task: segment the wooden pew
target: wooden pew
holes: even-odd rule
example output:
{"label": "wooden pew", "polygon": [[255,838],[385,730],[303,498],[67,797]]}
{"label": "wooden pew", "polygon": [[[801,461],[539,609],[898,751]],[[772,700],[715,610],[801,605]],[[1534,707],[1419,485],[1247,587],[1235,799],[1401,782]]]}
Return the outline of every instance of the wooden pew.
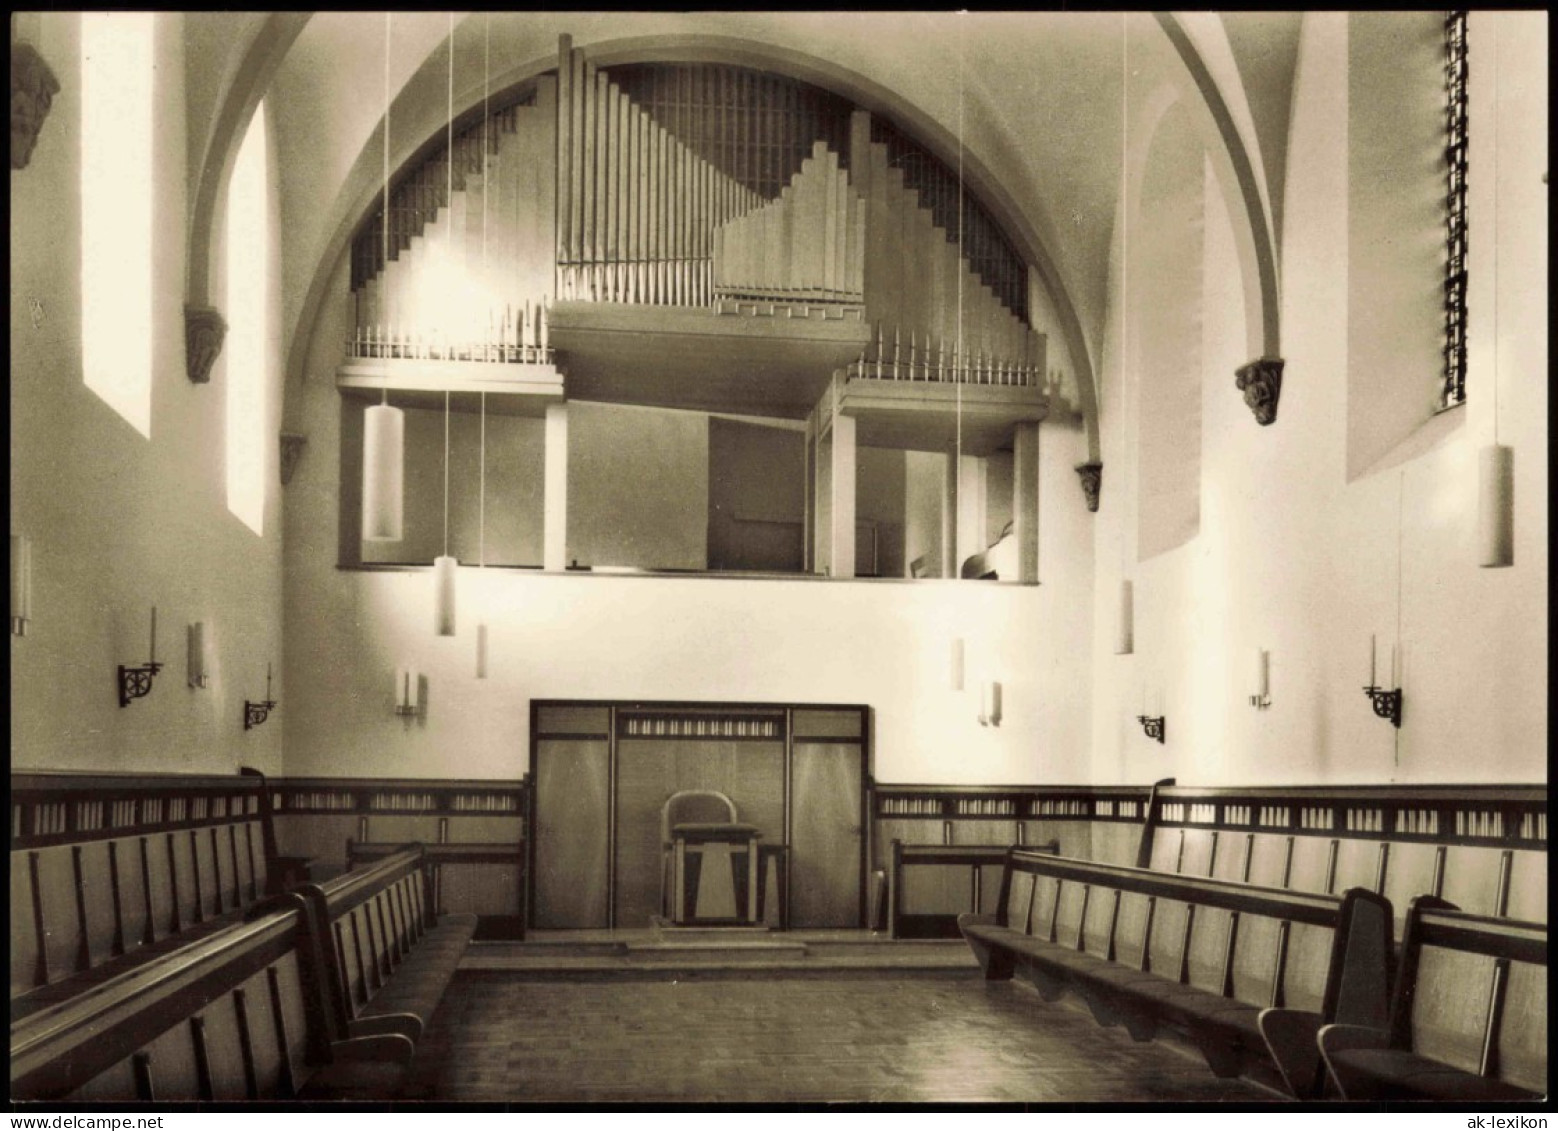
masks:
{"label": "wooden pew", "polygon": [[[453,909],[463,912],[469,910],[478,915],[479,925],[498,926],[505,938],[523,938],[526,912],[525,844],[522,839],[514,841],[422,843],[424,863],[429,876],[433,910],[441,917]],[[402,849],[407,842],[368,842],[348,838],[345,854],[351,869],[387,858]],[[513,906],[518,913],[487,914],[487,908],[500,909]]]}
{"label": "wooden pew", "polygon": [[[994,845],[908,844],[894,838],[891,844],[891,861],[888,873],[888,934],[893,939],[959,938],[958,917],[965,910],[975,913],[983,912],[989,871],[1004,868],[1008,848]],[[948,870],[967,870],[959,885],[963,895],[948,909],[944,889]],[[1059,840],[1053,840],[1035,850],[1058,855]]]}
{"label": "wooden pew", "polygon": [[254,908],[249,921],[232,924],[11,1025],[11,1088],[12,1101],[216,1101],[293,1099],[305,1089],[318,1096],[365,1098],[392,1095],[399,1086],[414,1047],[404,1035],[387,1034],[343,1038],[333,1033],[321,1005],[321,980],[328,963],[305,900],[289,893]]}
{"label": "wooden pew", "polygon": [[1320,1029],[1317,1040],[1330,1076],[1348,1100],[1427,1100],[1484,1103],[1538,1099],[1547,1093],[1546,1007],[1547,930],[1543,924],[1463,913],[1441,898],[1420,895],[1410,905],[1387,1026],[1332,1024]]}
{"label": "wooden pew", "polygon": [[[1136,1040],[1149,1040],[1165,1027],[1189,1038],[1219,1077],[1266,1069],[1275,1061],[1283,1078],[1307,1087],[1314,1074],[1313,1056],[1302,1052],[1294,1062],[1284,1048],[1269,1048],[1259,1026],[1263,1009],[1283,1006],[1291,984],[1317,978],[1324,986],[1319,1009],[1326,1020],[1334,1017],[1341,994],[1349,996],[1349,1016],[1384,1016],[1392,921],[1387,900],[1359,888],[1340,896],[1297,892],[1239,882],[1052,857],[1014,848],[1008,854],[996,915],[960,915],[959,926],[989,979],[1008,979],[1020,968],[1046,1000],[1056,1000],[1066,988],[1079,992],[1101,1024],[1123,1024]],[[1329,934],[1325,955],[1295,956],[1289,946],[1289,931],[1300,924]],[[1250,926],[1260,921],[1279,928],[1252,944]],[[1308,969],[1319,957],[1323,969]]]}
{"label": "wooden pew", "polygon": [[22,772],[12,773],[11,925],[11,1017],[15,1020],[68,998],[99,982],[230,924],[268,892],[277,867],[264,777],[251,771],[239,777]]}
{"label": "wooden pew", "polygon": [[414,844],[403,846],[375,861],[322,884],[307,884],[296,890],[310,905],[323,949],[334,960],[326,964],[323,982],[324,1007],[334,1031],[352,1037],[396,1033],[415,1043],[435,1010],[477,925],[475,914],[435,915],[427,848]]}

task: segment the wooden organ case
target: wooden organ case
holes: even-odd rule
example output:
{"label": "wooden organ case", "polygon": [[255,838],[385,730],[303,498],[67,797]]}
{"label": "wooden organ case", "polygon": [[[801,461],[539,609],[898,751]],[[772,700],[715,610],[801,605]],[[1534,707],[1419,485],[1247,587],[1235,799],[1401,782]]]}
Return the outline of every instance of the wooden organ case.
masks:
{"label": "wooden organ case", "polygon": [[[442,391],[506,393],[501,412],[533,416],[570,399],[806,420],[812,461],[828,458],[837,419],[849,418],[852,445],[980,456],[1014,447],[1017,431],[1046,417],[1049,401],[1044,335],[1030,325],[1028,265],[957,172],[885,119],[817,87],[779,75],[725,65],[653,63],[598,67],[564,36],[556,68],[506,100],[401,173],[359,230],[350,255],[355,318],[337,385],[349,396],[442,406]],[[836,515],[816,496],[807,539],[809,568],[851,575],[853,566],[816,527]],[[829,485],[814,471],[813,493]],[[453,405],[470,412],[474,396]]]}

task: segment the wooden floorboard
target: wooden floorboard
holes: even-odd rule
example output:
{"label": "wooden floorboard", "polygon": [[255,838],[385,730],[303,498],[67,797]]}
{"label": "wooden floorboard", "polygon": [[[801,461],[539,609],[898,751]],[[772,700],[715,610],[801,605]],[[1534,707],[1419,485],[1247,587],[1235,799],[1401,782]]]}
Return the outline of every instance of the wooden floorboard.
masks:
{"label": "wooden floorboard", "polygon": [[1199,1059],[1165,1043],[1134,1043],[1122,1029],[1101,1027],[1079,1009],[1041,1002],[1032,988],[1018,982],[988,983],[976,978],[915,978],[896,974],[812,978],[708,976],[670,980],[520,981],[497,971],[460,972],[422,1039],[416,1071],[419,1095],[431,1100],[539,1103],[941,1103],[1264,1102],[1282,1097],[1247,1080],[1217,1080]]}

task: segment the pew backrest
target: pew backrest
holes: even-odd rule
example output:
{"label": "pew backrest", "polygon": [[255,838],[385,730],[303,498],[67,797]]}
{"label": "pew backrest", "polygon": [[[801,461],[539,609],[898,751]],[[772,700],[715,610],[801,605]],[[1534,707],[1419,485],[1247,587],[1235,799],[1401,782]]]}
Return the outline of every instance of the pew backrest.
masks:
{"label": "pew backrest", "polygon": [[[1012,849],[997,914],[997,924],[1262,1008],[1285,1003],[1285,989],[1298,981],[1315,986],[1313,1009],[1335,1011],[1338,1003],[1326,1001],[1332,973],[1338,926],[1368,903],[1375,921],[1389,915],[1387,902],[1359,888],[1340,896],[1257,885],[1239,880],[1077,860]],[[1381,954],[1370,964],[1355,954],[1358,983],[1345,988],[1351,1010],[1380,1019],[1385,1015],[1388,989],[1383,967],[1390,926],[1386,922],[1372,937],[1387,940],[1372,947]],[[1292,931],[1308,928],[1319,947],[1297,952],[1289,943]],[[1358,947],[1367,933],[1351,932]],[[1315,969],[1295,971],[1300,962]]]}
{"label": "pew backrest", "polygon": [[10,911],[12,925],[11,992],[12,999],[105,964],[113,959],[255,903],[267,893],[270,856],[264,779],[256,775],[221,777],[31,773],[12,773],[12,832]]}
{"label": "pew backrest", "polygon": [[306,956],[305,903],[294,895],[279,896],[249,921],[234,924],[13,1024],[11,1035],[11,1091],[13,1100],[129,1101],[291,1098],[313,1064],[328,1057],[327,1039],[307,1004],[317,992],[317,964]]}
{"label": "pew backrest", "polygon": [[350,1022],[385,984],[408,952],[435,921],[423,845],[413,844],[398,847],[383,858],[319,884],[304,885],[297,891],[311,903],[315,920],[336,960],[328,966],[326,993],[332,1010],[332,1029],[345,1034]]}
{"label": "pew backrest", "polygon": [[1547,965],[1547,930],[1544,924],[1467,913],[1442,900],[1426,896],[1413,901],[1408,912],[1390,1018],[1390,1043],[1393,1048],[1409,1049],[1422,1056],[1477,1075],[1499,1079],[1534,1092],[1546,1093]]}

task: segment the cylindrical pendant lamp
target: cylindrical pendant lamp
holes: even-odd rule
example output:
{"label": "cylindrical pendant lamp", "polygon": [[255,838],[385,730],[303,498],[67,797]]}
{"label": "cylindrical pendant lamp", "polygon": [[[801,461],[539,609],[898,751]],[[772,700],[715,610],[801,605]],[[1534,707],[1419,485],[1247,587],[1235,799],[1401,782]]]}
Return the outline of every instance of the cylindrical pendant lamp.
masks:
{"label": "cylindrical pendant lamp", "polygon": [[951,689],[955,691],[963,691],[965,684],[965,639],[957,636],[952,642],[950,661],[949,680]]}
{"label": "cylindrical pendant lamp", "polygon": [[363,539],[367,541],[400,541],[403,537],[404,415],[400,409],[382,404],[369,407],[365,414],[363,490]]}
{"label": "cylindrical pendant lamp", "polygon": [[30,539],[21,535],[12,535],[10,539],[11,561],[11,599],[10,604],[11,630],[13,635],[25,636],[28,622],[31,618],[31,582],[32,568]]}
{"label": "cylindrical pendant lamp", "polygon": [[435,631],[439,636],[452,636],[456,634],[455,624],[457,559],[445,553],[434,560],[435,608]]}
{"label": "cylindrical pendant lamp", "polygon": [[1490,444],[1479,451],[1478,541],[1479,565],[1488,568],[1510,567],[1513,563],[1513,449],[1508,445]]}
{"label": "cylindrical pendant lamp", "polygon": [[1133,600],[1133,582],[1128,579],[1122,579],[1119,585],[1119,601],[1117,613],[1117,637],[1114,652],[1118,655],[1128,655],[1133,653],[1134,635]]}
{"label": "cylindrical pendant lamp", "polygon": [[488,626],[484,624],[478,624],[476,636],[477,643],[476,666],[476,679],[488,679]]}

